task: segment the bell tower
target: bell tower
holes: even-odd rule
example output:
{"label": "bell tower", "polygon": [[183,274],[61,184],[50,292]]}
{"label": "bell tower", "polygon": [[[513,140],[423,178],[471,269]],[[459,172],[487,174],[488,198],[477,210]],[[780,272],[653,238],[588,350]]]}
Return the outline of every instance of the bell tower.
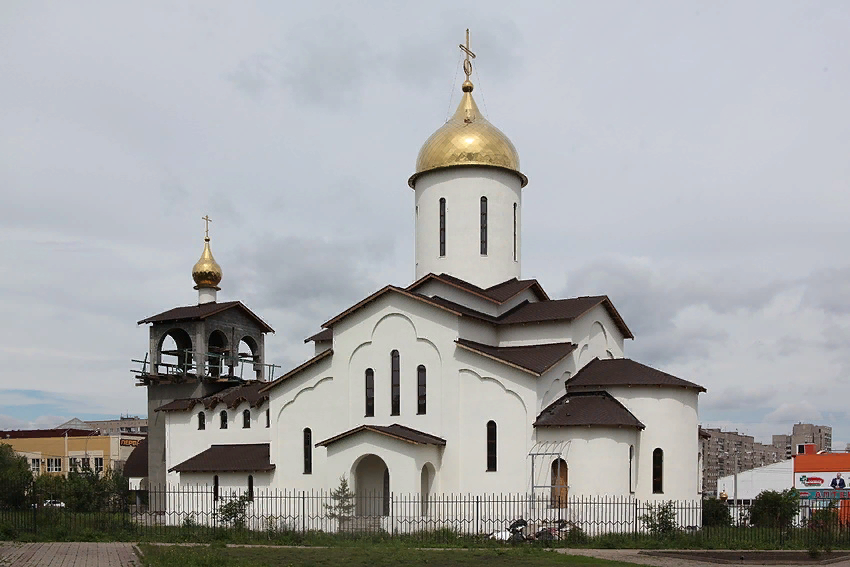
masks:
{"label": "bell tower", "polygon": [[521,231],[522,189],[528,182],[527,177],[520,172],[518,152],[506,135],[484,118],[473,98],[472,61],[477,55],[469,49],[469,29],[465,43],[459,46],[466,56],[463,65],[466,78],[462,85],[462,96],[455,114],[425,141],[418,155],[415,172],[407,182],[415,193],[415,236],[416,280],[430,273],[446,273],[484,288],[521,276]]}
{"label": "bell tower", "polygon": [[[198,295],[198,304],[176,307],[141,320],[138,324],[150,324],[149,349],[143,360],[132,361],[141,364],[141,369],[134,371],[139,386],[147,387],[148,407],[148,485],[153,486],[164,485],[166,481],[165,458],[165,416],[157,409],[175,400],[204,397],[250,380],[272,380],[275,366],[265,363],[264,334],[275,331],[266,323],[239,301],[217,302],[217,294],[223,271],[213,257],[210,246],[209,227],[210,217],[204,216],[206,225],[203,252],[191,271]],[[150,501],[151,510],[164,509],[165,502]]]}

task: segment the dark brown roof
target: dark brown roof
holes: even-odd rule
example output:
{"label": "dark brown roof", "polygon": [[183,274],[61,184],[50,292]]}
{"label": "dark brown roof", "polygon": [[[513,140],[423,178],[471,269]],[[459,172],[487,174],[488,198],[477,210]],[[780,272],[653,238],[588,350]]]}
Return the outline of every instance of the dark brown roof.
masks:
{"label": "dark brown roof", "polygon": [[148,440],[144,437],[130,454],[125,463],[123,469],[123,476],[129,478],[143,478],[148,476]]}
{"label": "dark brown roof", "polygon": [[257,322],[260,327],[266,332],[274,332],[274,330],[258,316],[239,301],[221,302],[222,303],[213,302],[189,306],[177,307],[139,321],[138,324],[183,321],[202,320],[232,308],[240,308],[244,313]]}
{"label": "dark brown roof", "polygon": [[[447,282],[451,280],[462,283],[468,287],[476,287],[461,280],[444,274],[437,276],[430,274],[405,289],[390,285],[381,289],[322,324],[327,329],[351,314],[388,293],[397,293],[413,299],[442,309],[455,315],[473,317],[497,325],[512,325],[576,319],[600,304],[604,306],[623,334],[625,338],[635,338],[607,296],[582,297],[556,300],[543,299],[538,302],[524,301],[501,316],[495,317],[437,296],[432,297],[411,291],[422,284],[428,277]],[[518,289],[518,285],[531,281],[536,285],[536,280],[509,280],[490,289],[498,288],[506,293],[512,290]],[[304,342],[314,339],[317,335],[313,335]],[[489,291],[476,288],[484,292]]]}
{"label": "dark brown roof", "polygon": [[535,302],[524,302],[499,318],[499,324],[509,325],[514,324],[539,323],[541,322],[576,319],[600,304],[604,306],[623,334],[625,338],[635,338],[607,296],[590,296]]}
{"label": "dark brown roof", "polygon": [[596,358],[582,368],[565,384],[569,387],[576,386],[642,386],[646,385],[680,387],[696,389],[702,392],[707,391],[704,387],[629,359],[609,359],[601,360]]}
{"label": "dark brown roof", "polygon": [[456,315],[460,315],[460,313],[432,301],[426,296],[417,293],[413,293],[399,287],[388,285],[369,296],[322,324],[321,326],[325,328],[331,328],[334,324],[348,316],[354,312],[378,299],[384,295],[390,293],[396,293],[413,299],[419,301],[433,305],[441,309],[452,312]]}
{"label": "dark brown roof", "polygon": [[462,339],[455,340],[458,346],[490,358],[513,366],[539,376],[567,356],[576,348],[575,344],[567,342],[561,343],[549,343],[532,345],[497,347]]}
{"label": "dark brown roof", "polygon": [[447,442],[443,439],[399,424],[394,424],[389,426],[367,425],[362,425],[315,444],[318,446],[328,446],[331,444],[355,434],[367,431],[391,437],[406,442],[419,445],[426,444],[441,446],[445,446]]}
{"label": "dark brown roof", "polygon": [[319,342],[320,341],[330,341],[333,337],[333,333],[332,329],[323,329],[323,330],[305,339],[304,342],[307,343],[313,341]]}
{"label": "dark brown roof", "polygon": [[264,393],[288,379],[299,373],[303,370],[315,364],[329,356],[333,355],[333,349],[329,349],[322,352],[293,369],[271,382],[265,383],[263,387],[260,389],[260,393]]}
{"label": "dark brown roof", "polygon": [[530,287],[540,300],[548,300],[549,298],[538,281],[534,279],[526,280],[510,279],[485,289],[445,273],[437,275],[432,273],[421,278],[406,288],[407,291],[414,291],[428,281],[437,280],[467,292],[481,297],[497,304],[502,304]]}
{"label": "dark brown roof", "polygon": [[542,411],[533,426],[597,426],[646,428],[643,424],[624,406],[611,395],[603,391],[594,392],[574,392],[566,394],[554,402]]}
{"label": "dark brown roof", "polygon": [[78,437],[95,436],[99,435],[99,430],[95,429],[80,429],[68,428],[66,429],[46,429],[24,430],[12,430],[0,431],[0,440],[5,439],[49,438],[58,437]]}
{"label": "dark brown roof", "polygon": [[180,473],[199,472],[251,472],[272,471],[276,466],[270,463],[270,451],[268,443],[258,444],[212,445],[210,448],[171,468],[169,472],[175,471]]}
{"label": "dark brown roof", "polygon": [[183,411],[192,409],[196,404],[201,403],[207,409],[211,409],[221,403],[225,404],[229,408],[234,408],[243,402],[248,402],[251,407],[257,407],[269,399],[269,395],[259,391],[269,384],[268,382],[252,381],[230,387],[216,393],[203,397],[178,399],[159,407],[155,411]]}

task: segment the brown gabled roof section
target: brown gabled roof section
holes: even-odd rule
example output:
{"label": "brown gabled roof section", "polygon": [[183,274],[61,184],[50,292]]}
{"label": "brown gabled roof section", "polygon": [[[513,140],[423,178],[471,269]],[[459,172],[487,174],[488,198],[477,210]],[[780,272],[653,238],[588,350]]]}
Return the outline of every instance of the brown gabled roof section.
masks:
{"label": "brown gabled roof section", "polygon": [[513,278],[485,289],[445,273],[437,274],[430,273],[424,276],[406,288],[407,291],[414,291],[429,281],[439,281],[466,292],[497,304],[502,304],[528,289],[532,290],[541,302],[550,299],[536,279],[520,280]]}
{"label": "brown gabled roof section", "polygon": [[232,301],[219,303],[214,302],[188,306],[177,307],[149,317],[138,322],[139,325],[147,323],[175,322],[182,321],[202,320],[230,309],[237,308],[241,310],[252,319],[266,332],[270,332],[274,333],[274,329],[272,328],[246,306],[239,301]]}
{"label": "brown gabled roof section", "polygon": [[333,355],[333,349],[329,349],[322,352],[310,359],[273,381],[265,384],[259,391],[261,393],[265,393],[277,385],[286,380],[326,358]]}
{"label": "brown gabled roof section", "polygon": [[645,426],[621,403],[608,393],[603,391],[581,392],[568,393],[551,404],[541,412],[534,423],[535,427],[603,426],[610,427],[632,427],[643,430]]}
{"label": "brown gabled roof section", "polygon": [[270,463],[270,451],[268,443],[256,444],[213,445],[210,448],[171,468],[169,472],[191,473],[210,472],[262,472],[274,470],[276,465]]}
{"label": "brown gabled roof section", "polygon": [[400,440],[409,443],[417,445],[428,445],[445,446],[447,442],[443,439],[399,424],[394,424],[389,426],[367,425],[362,425],[315,444],[318,446],[328,446],[347,437],[363,432],[371,432]]}
{"label": "brown gabled roof section", "polygon": [[303,340],[305,344],[306,343],[313,341],[317,342],[333,340],[333,333],[332,329],[323,329],[323,330]]}
{"label": "brown gabled roof section", "polygon": [[383,296],[390,293],[396,293],[424,303],[432,305],[459,316],[461,313],[432,301],[426,296],[408,291],[399,287],[388,285],[369,296],[326,322],[321,325],[324,328],[331,328],[334,324],[343,319],[352,313],[373,302]]}
{"label": "brown gabled roof section", "polygon": [[220,404],[224,404],[231,409],[236,407],[243,402],[248,402],[250,407],[258,407],[269,399],[268,394],[260,391],[270,383],[257,381],[252,381],[230,387],[213,394],[203,397],[178,399],[159,407],[154,411],[184,411],[192,409],[197,404],[203,404],[205,408],[209,410]]}
{"label": "brown gabled roof section", "polygon": [[573,298],[543,301],[539,302],[525,302],[512,309],[499,318],[499,324],[524,324],[563,320],[575,320],[599,305],[603,305],[622,333],[625,338],[633,340],[634,336],[608,297],[603,295],[601,296],[586,296]]}
{"label": "brown gabled roof section", "polygon": [[568,342],[562,343],[551,343],[531,345],[500,347],[492,346],[463,339],[457,339],[456,343],[459,347],[508,365],[536,376],[540,376],[575,350],[577,345]]}
{"label": "brown gabled roof section", "polygon": [[[603,305],[625,337],[633,339],[633,335],[607,296],[596,296],[554,300],[548,299],[535,280],[509,280],[485,290],[444,274],[439,275],[429,274],[405,289],[390,285],[381,289],[322,324],[325,330],[331,329],[336,323],[369,304],[390,293],[396,293],[412,299],[438,308],[458,316],[472,317],[496,325],[506,325],[539,323],[551,321],[572,320],[582,316],[598,305]],[[421,285],[428,278],[436,279],[472,293],[474,288],[482,292],[492,292],[491,300],[498,303],[494,297],[513,297],[522,290],[537,286],[544,299],[538,302],[524,301],[497,318],[490,315],[437,296],[431,297],[412,291]],[[324,340],[323,331],[304,341]]]}
{"label": "brown gabled roof section", "polygon": [[697,384],[679,378],[672,375],[629,359],[608,359],[602,360],[595,358],[581,369],[565,383],[567,387],[580,386],[606,387],[611,386],[665,386],[695,389],[701,392],[706,392],[705,388]]}

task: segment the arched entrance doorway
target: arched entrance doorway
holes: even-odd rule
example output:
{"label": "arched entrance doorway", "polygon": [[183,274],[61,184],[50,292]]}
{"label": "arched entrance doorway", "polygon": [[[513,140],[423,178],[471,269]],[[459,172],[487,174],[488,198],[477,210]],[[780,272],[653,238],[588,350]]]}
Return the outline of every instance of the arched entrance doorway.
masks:
{"label": "arched entrance doorway", "polygon": [[390,497],[390,474],[385,462],[376,455],[371,454],[362,458],[357,464],[354,471],[356,500],[355,515],[360,516],[376,516],[389,515]]}
{"label": "arched entrance doorway", "polygon": [[566,507],[568,492],[568,469],[565,461],[559,458],[553,461],[551,469],[551,494],[552,506],[561,508]]}

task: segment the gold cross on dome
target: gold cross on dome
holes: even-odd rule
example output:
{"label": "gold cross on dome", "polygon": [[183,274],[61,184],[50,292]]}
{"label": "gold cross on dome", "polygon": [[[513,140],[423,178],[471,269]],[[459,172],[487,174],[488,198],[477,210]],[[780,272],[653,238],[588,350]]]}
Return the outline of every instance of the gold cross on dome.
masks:
{"label": "gold cross on dome", "polygon": [[201,219],[205,221],[205,238],[209,240],[209,235],[208,231],[209,229],[209,224],[211,220],[208,215],[206,215]]}
{"label": "gold cross on dome", "polygon": [[469,45],[469,29],[466,29],[466,44],[459,44],[459,48],[466,54],[466,57],[463,64],[463,68],[468,80],[471,75],[472,71],[472,65],[470,59],[476,58],[476,54],[470,50]]}

